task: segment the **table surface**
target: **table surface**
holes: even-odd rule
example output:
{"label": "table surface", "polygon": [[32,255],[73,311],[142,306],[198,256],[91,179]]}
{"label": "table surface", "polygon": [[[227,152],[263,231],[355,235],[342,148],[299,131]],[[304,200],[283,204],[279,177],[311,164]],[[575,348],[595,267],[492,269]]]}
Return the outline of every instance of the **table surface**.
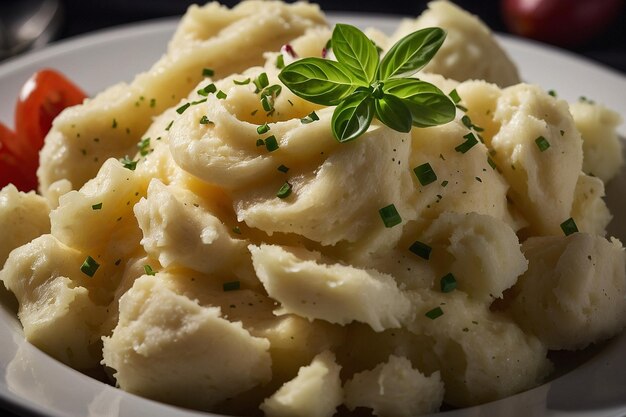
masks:
{"label": "table surface", "polygon": [[[69,38],[97,30],[125,24],[170,16],[181,16],[188,6],[195,2],[188,0],[61,0],[64,10],[64,20],[55,39],[57,40]],[[606,27],[600,35],[583,45],[568,49],[569,51],[612,68],[626,75],[626,7],[622,7],[621,12],[616,15],[612,23]],[[352,11],[356,12],[392,15],[416,16],[426,8],[426,0],[397,0],[384,2],[365,0],[316,0],[323,9],[329,11]],[[454,0],[454,2],[472,13],[477,15],[490,27],[495,31],[503,33],[509,32],[502,18],[499,0]],[[0,404],[0,416],[16,417],[16,415],[2,409]],[[231,6],[238,2],[231,0],[222,0],[221,3]],[[592,1],[590,0],[572,0],[576,1]]]}

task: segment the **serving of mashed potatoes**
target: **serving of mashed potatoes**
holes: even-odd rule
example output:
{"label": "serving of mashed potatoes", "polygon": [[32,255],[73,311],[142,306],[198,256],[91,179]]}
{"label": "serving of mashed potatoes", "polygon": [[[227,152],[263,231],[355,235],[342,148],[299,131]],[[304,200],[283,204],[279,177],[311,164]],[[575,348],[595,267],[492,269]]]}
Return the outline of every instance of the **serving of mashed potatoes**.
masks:
{"label": "serving of mashed potatoes", "polygon": [[[620,333],[626,323],[626,259],[621,241],[605,234],[612,216],[603,200],[605,184],[622,169],[622,145],[615,131],[621,120],[615,112],[592,102],[568,103],[534,85],[521,83],[516,68],[481,21],[446,1],[434,1],[418,19],[404,21],[391,37],[371,28],[366,32],[384,51],[402,36],[424,27],[439,26],[447,31],[447,40],[429,65],[415,75],[457,98],[457,119],[443,125],[400,133],[376,121],[358,140],[341,144],[334,139],[330,122],[334,108],[310,103],[294,95],[277,80],[281,66],[302,57],[321,56],[332,33],[318,7],[311,4],[248,0],[230,10],[216,3],[190,7],[160,60],[128,84],[117,84],[58,116],[40,155],[39,194],[18,192],[11,184],[0,191],[0,279],[19,301],[18,315],[27,340],[55,358],[83,372],[104,367],[112,383],[126,391],[170,404],[231,415],[302,416],[328,417],[364,408],[381,417],[406,417],[438,411],[442,405],[465,407],[503,398],[538,385],[550,378],[553,366],[547,356],[549,350],[579,350]],[[268,86],[277,86],[269,108],[258,89],[266,76]],[[397,210],[396,225],[384,222],[385,207]],[[415,168],[427,166],[432,171],[426,180]]]}

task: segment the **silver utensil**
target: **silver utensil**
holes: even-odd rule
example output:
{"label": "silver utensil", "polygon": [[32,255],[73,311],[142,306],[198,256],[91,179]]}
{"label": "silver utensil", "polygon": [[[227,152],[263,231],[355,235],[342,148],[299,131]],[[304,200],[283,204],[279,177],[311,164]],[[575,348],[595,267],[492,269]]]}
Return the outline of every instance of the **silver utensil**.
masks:
{"label": "silver utensil", "polygon": [[62,18],[62,6],[58,0],[14,0],[6,2],[0,2],[0,60],[33,49],[40,47],[48,43],[58,31]]}

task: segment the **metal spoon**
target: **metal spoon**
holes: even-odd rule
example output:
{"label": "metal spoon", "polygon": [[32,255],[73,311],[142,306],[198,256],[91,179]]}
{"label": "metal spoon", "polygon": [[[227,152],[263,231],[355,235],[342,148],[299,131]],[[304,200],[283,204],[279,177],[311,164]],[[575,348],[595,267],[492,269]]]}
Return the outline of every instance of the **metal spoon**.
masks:
{"label": "metal spoon", "polygon": [[62,18],[62,6],[58,0],[19,0],[21,1],[0,2],[0,60],[47,44],[59,29]]}

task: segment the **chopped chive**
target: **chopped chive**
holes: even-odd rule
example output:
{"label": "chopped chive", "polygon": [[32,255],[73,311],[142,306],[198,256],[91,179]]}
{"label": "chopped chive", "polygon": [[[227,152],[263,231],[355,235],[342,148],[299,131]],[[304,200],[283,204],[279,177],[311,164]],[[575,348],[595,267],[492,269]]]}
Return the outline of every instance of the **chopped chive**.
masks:
{"label": "chopped chive", "polygon": [[302,124],[306,124],[311,123],[314,121],[318,121],[319,120],[319,116],[317,115],[315,111],[312,112],[304,118],[301,118],[300,120]]}
{"label": "chopped chive", "polygon": [[291,194],[292,190],[292,186],[289,182],[285,182],[280,188],[276,194],[277,197],[283,199],[287,197]]}
{"label": "chopped chive", "polygon": [[550,147],[550,143],[542,136],[539,136],[536,140],[535,138],[535,142],[540,151],[543,152],[549,148]]}
{"label": "chopped chive", "polygon": [[112,128],[117,128],[118,124],[116,119],[114,118],[112,122]]}
{"label": "chopped chive", "polygon": [[155,271],[153,270],[151,266],[146,264],[145,266],[144,264],[144,271],[146,275],[153,276],[155,275]]}
{"label": "chopped chive", "polygon": [[226,93],[225,93],[221,90],[220,90],[216,93],[216,97],[219,99],[226,99],[227,97]]}
{"label": "chopped chive", "polygon": [[556,91],[551,89],[551,90],[548,91],[548,94],[553,97],[557,97],[557,95]]}
{"label": "chopped chive", "polygon": [[440,279],[440,287],[442,292],[447,293],[452,291],[456,289],[457,287],[457,282],[453,274],[452,273],[448,273]]}
{"label": "chopped chive", "polygon": [[401,217],[396,208],[394,204],[391,204],[387,206],[379,209],[379,214],[385,226],[385,227],[389,228],[397,225],[401,223],[402,221]]}
{"label": "chopped chive", "polygon": [[433,320],[443,315],[444,313],[440,306],[435,308],[425,313],[425,316],[432,320]]}
{"label": "chopped chive", "polygon": [[258,109],[256,109],[254,110],[249,114],[253,116],[256,115],[257,111],[258,113]]}
{"label": "chopped chive", "polygon": [[426,260],[429,260],[432,249],[430,246],[424,243],[419,241],[415,241],[409,248],[410,251],[416,255]]}
{"label": "chopped chive", "polygon": [[120,159],[119,161],[121,162],[124,167],[132,171],[133,171],[136,169],[137,163],[139,161],[135,161],[131,160],[128,156],[124,156],[126,157]]}
{"label": "chopped chive", "polygon": [[269,96],[264,95],[261,99],[261,103],[263,108],[266,112],[270,112],[274,110],[274,107],[272,101],[274,100]]}
{"label": "chopped chive", "polygon": [[413,169],[413,170],[418,180],[422,186],[427,185],[437,180],[436,174],[429,163],[425,163],[418,166]]}
{"label": "chopped chive", "polygon": [[465,112],[469,111],[468,110],[467,108],[459,104],[457,104],[456,107],[457,108],[462,111]]}
{"label": "chopped chive", "polygon": [[466,135],[462,137],[466,139],[466,141],[465,142],[461,144],[456,147],[455,148],[456,151],[461,153],[465,153],[478,143],[478,141],[474,135],[474,134],[470,132]]}
{"label": "chopped chive", "polygon": [[265,139],[265,143],[266,149],[270,152],[272,152],[278,149],[279,147],[276,137],[273,134]]}
{"label": "chopped chive", "polygon": [[103,205],[101,201],[100,203],[99,203],[92,205],[92,210],[100,210],[102,209],[102,205]]}
{"label": "chopped chive", "polygon": [[209,68],[204,68],[202,71],[202,76],[205,77],[212,77],[214,74],[214,70]]}
{"label": "chopped chive", "polygon": [[240,281],[231,281],[223,283],[223,291],[230,291],[239,290],[240,288]]}
{"label": "chopped chive", "polygon": [[281,94],[282,90],[281,86],[277,84],[266,87],[261,93],[264,96],[268,96],[277,97]]}
{"label": "chopped chive", "polygon": [[138,148],[141,156],[146,156],[150,151],[150,138],[148,137],[141,140],[140,141],[137,145]]}
{"label": "chopped chive", "polygon": [[149,104],[151,108],[154,108],[156,105],[156,100],[155,98],[151,98]]}
{"label": "chopped chive", "polygon": [[256,145],[258,147],[263,146],[265,145],[265,141],[264,140],[259,138],[258,140],[257,138]]}
{"label": "chopped chive", "polygon": [[469,129],[471,129],[473,125],[471,120],[469,116],[465,115],[461,118],[461,120],[462,124]]}
{"label": "chopped chive", "polygon": [[569,217],[571,218],[568,219],[559,225],[566,236],[575,233],[579,231],[575,222],[573,218]]}
{"label": "chopped chive", "polygon": [[492,156],[487,156],[487,160],[488,164],[492,167],[491,168],[495,170],[496,169],[496,165],[492,158],[490,157]]}
{"label": "chopped chive", "polygon": [[208,94],[214,93],[217,91],[217,87],[212,83],[198,90],[197,89],[197,93],[202,96],[208,96]]}
{"label": "chopped chive", "polygon": [[250,78],[247,78],[243,80],[233,80],[233,83],[237,85],[245,85],[249,84],[251,80]]}
{"label": "chopped chive", "polygon": [[269,85],[268,75],[264,72],[263,72],[256,78],[253,81],[256,87],[256,91],[257,93],[262,90]]}
{"label": "chopped chive", "polygon": [[275,65],[277,69],[283,69],[285,65],[284,60],[284,58],[282,54],[279,54],[276,59],[276,61]]}
{"label": "chopped chive", "polygon": [[448,180],[444,180],[443,182],[442,180],[441,186],[445,188],[448,184],[449,183]]}
{"label": "chopped chive", "polygon": [[232,230],[235,234],[241,234],[241,230],[239,226],[234,226]]}
{"label": "chopped chive", "polygon": [[261,135],[267,133],[270,129],[269,125],[266,123],[262,125],[257,127],[257,133]]}
{"label": "chopped chive", "polygon": [[449,94],[449,96],[455,104],[458,104],[461,100],[461,99],[456,89],[453,89]]}
{"label": "chopped chive", "polygon": [[209,124],[213,124],[213,122],[209,120],[207,116],[205,115],[203,115],[200,120],[199,123],[204,125]]}
{"label": "chopped chive", "polygon": [[289,169],[287,166],[281,164],[277,169],[281,172],[286,173],[290,170]]}
{"label": "chopped chive", "polygon": [[87,256],[87,257],[83,263],[80,268],[81,272],[90,277],[93,277],[100,265],[90,256]]}
{"label": "chopped chive", "polygon": [[203,103],[207,101],[207,99],[205,98],[203,99],[199,99],[201,100],[194,101],[189,104],[194,105],[195,105]]}
{"label": "chopped chive", "polygon": [[560,130],[560,135],[563,136],[564,136],[565,132],[564,130]]}
{"label": "chopped chive", "polygon": [[167,131],[169,131],[172,126],[174,122],[174,120],[170,121],[170,122],[165,129]]}
{"label": "chopped chive", "polygon": [[187,103],[183,105],[176,109],[176,112],[179,114],[183,114],[187,108],[189,108],[191,104],[189,103]]}

